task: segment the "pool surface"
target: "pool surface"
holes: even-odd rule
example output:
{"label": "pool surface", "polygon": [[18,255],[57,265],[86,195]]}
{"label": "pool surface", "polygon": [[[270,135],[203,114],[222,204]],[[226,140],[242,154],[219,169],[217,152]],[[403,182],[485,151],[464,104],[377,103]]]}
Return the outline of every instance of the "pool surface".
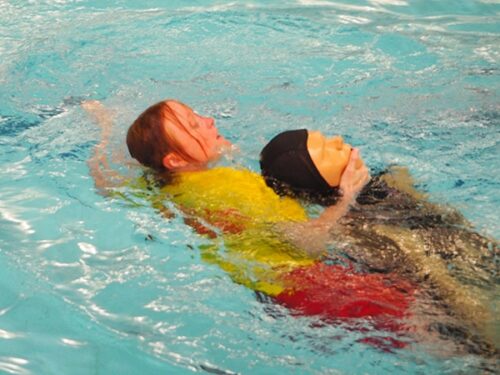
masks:
{"label": "pool surface", "polygon": [[[496,360],[465,352],[457,354],[453,340],[414,342],[406,350],[384,351],[360,342],[368,333],[338,324],[321,324],[313,318],[292,316],[286,309],[260,302],[253,291],[233,282],[220,268],[203,262],[197,249],[210,241],[193,233],[180,216],[166,221],[147,204],[135,208],[116,198],[104,198],[96,193],[86,162],[100,137],[100,128],[87,117],[78,104],[84,99],[98,99],[115,113],[112,148],[116,154],[125,153],[124,134],[131,123],[146,106],[165,98],[176,98],[193,106],[199,113],[215,116],[220,131],[240,148],[226,163],[258,171],[258,152],[273,135],[283,130],[306,127],[341,135],[360,148],[368,165],[377,170],[392,164],[408,166],[419,188],[429,194],[429,200],[454,206],[485,236],[500,239],[500,69],[500,1],[401,0],[331,1],[327,0],[177,1],[88,1],[84,0],[0,1],[0,276],[0,374],[188,374],[194,372],[221,374],[384,374],[389,373],[450,374],[492,371]],[[492,289],[492,308],[498,305],[499,289]]]}

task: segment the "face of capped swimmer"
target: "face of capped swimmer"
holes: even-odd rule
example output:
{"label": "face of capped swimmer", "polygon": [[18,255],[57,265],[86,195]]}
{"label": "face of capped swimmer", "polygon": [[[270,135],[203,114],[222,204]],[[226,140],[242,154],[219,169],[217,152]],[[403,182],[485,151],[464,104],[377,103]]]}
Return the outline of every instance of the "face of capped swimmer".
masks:
{"label": "face of capped swimmer", "polygon": [[164,164],[167,168],[175,170],[186,169],[203,166],[209,162],[218,159],[221,153],[224,148],[230,146],[230,142],[220,135],[215,125],[215,119],[199,115],[186,105],[179,102],[170,100],[167,104],[179,121],[175,123],[170,121],[165,121],[164,126],[167,133],[175,140],[182,152],[172,152],[166,155],[164,159]]}
{"label": "face of capped swimmer", "polygon": [[[352,147],[344,142],[342,137],[338,136],[327,138],[319,131],[308,131],[307,147],[312,160],[322,177],[327,181],[330,186],[335,187],[339,186],[342,174],[344,171],[349,161]],[[362,163],[361,158],[358,162]]]}

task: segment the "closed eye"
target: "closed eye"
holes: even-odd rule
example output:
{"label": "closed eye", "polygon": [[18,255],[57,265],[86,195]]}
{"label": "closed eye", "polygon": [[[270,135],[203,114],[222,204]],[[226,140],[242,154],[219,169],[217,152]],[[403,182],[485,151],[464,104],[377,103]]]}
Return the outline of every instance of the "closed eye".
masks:
{"label": "closed eye", "polygon": [[198,115],[193,115],[195,116],[190,116],[190,127],[193,129],[198,129],[200,126],[197,116]]}

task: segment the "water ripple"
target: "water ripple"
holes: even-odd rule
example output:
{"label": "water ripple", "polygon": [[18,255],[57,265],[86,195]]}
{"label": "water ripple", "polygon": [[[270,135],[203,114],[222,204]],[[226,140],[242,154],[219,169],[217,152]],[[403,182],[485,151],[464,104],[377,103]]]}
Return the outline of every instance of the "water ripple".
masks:
{"label": "water ripple", "polygon": [[[117,111],[112,143],[122,154],[125,129],[145,106],[166,96],[182,98],[202,113],[216,117],[222,132],[242,149],[233,163],[258,170],[258,154],[265,141],[282,129],[312,127],[332,134],[343,133],[349,141],[362,147],[368,163],[377,170],[395,162],[407,166],[432,199],[456,205],[479,229],[498,237],[499,184],[488,166],[497,166],[498,132],[498,3],[493,1],[439,1],[371,0],[363,1],[291,0],[217,1],[186,6],[185,1],[152,1],[148,7],[133,0],[102,2],[51,1],[22,3],[0,2],[0,83],[0,177],[1,259],[3,268],[21,279],[6,277],[0,279],[0,304],[21,293],[44,294],[25,310],[27,325],[19,326],[12,306],[1,310],[0,351],[9,350],[0,360],[0,373],[43,373],[47,362],[57,370],[66,369],[52,352],[44,353],[43,363],[30,348],[41,341],[58,353],[65,349],[70,366],[82,363],[82,372],[100,371],[96,364],[117,363],[108,342],[123,355],[120,362],[134,370],[141,366],[158,374],[166,365],[180,371],[219,373],[311,373],[424,372],[476,371],[479,358],[462,356],[444,361],[429,354],[433,347],[415,343],[410,350],[388,355],[357,342],[375,331],[368,325],[327,325],[317,320],[292,316],[287,310],[268,301],[258,301],[250,290],[234,283],[220,268],[203,262],[197,247],[208,244],[178,217],[164,221],[144,198],[132,198],[130,202],[97,196],[85,162],[99,138],[99,127],[91,122],[77,106],[84,97],[98,98]],[[38,289],[24,288],[23,271]],[[450,348],[455,343],[441,339],[435,346]]]}
{"label": "water ripple", "polygon": [[28,375],[32,373],[24,367],[30,362],[24,358],[14,357],[0,357],[0,369],[10,374],[19,375]]}

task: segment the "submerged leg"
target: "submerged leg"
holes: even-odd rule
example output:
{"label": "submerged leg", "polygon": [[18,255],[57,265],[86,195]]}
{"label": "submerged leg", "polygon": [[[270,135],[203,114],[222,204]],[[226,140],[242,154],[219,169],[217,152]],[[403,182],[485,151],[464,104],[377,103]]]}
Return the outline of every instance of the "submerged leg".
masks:
{"label": "submerged leg", "polygon": [[494,353],[497,349],[496,344],[499,335],[495,330],[495,318],[485,302],[485,297],[478,288],[463,285],[450,275],[446,264],[438,255],[428,254],[427,247],[419,234],[414,231],[399,227],[377,225],[372,228],[377,234],[389,237],[396,242],[409,261],[418,279],[429,283],[433,286],[435,291],[444,302],[463,323],[467,327],[481,336]]}

